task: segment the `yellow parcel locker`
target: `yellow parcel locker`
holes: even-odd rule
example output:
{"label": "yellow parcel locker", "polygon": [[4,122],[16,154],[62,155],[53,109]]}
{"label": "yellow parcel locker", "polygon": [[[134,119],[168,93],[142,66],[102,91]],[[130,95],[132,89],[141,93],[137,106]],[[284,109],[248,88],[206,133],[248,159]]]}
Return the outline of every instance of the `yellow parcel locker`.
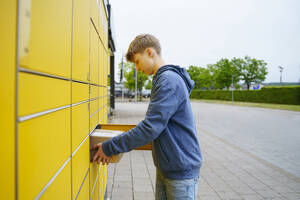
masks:
{"label": "yellow parcel locker", "polygon": [[99,73],[99,85],[102,85],[103,80],[102,79],[103,72],[102,68],[103,70],[102,65],[102,56],[103,58],[102,54],[103,50],[103,46],[102,43],[100,43],[99,48],[99,55],[98,59],[99,65],[99,71],[98,69]]}
{"label": "yellow parcel locker", "polygon": [[89,98],[89,84],[80,83],[76,82],[72,82],[72,102],[73,104],[76,103],[88,100]]}
{"label": "yellow parcel locker", "polygon": [[98,164],[95,162],[91,162],[90,165],[90,187],[89,185],[90,189],[90,194],[91,196],[94,186],[96,186],[96,181],[99,175],[98,172],[99,172],[99,168],[101,164],[102,163]]}
{"label": "yellow parcel locker", "polygon": [[96,110],[97,108],[97,105],[96,100],[92,100],[94,101],[90,101],[89,104],[89,113],[90,119]]}
{"label": "yellow parcel locker", "polygon": [[107,52],[105,52],[104,59],[104,72],[105,70],[104,76],[105,86],[107,86],[107,77],[108,73],[107,75],[108,71],[107,66],[108,66],[107,57]]}
{"label": "yellow parcel locker", "polygon": [[89,2],[82,0],[74,0],[73,7],[73,13],[74,11],[73,18],[73,52],[72,75],[72,79],[84,81],[84,82],[88,82],[89,80],[89,31],[90,27],[89,8]]}
{"label": "yellow parcel locker", "polygon": [[90,88],[91,93],[90,94],[90,98],[93,99],[99,97],[98,86],[92,85],[90,86],[91,90]]}
{"label": "yellow parcel locker", "polygon": [[91,19],[96,27],[95,29],[98,31],[99,27],[99,15],[97,2],[100,0],[90,0],[90,4],[91,6],[90,10],[91,14]]}
{"label": "yellow parcel locker", "polygon": [[87,138],[83,143],[76,153],[72,157],[72,179],[73,197],[77,197],[76,196],[79,191],[80,187],[83,182],[89,168],[89,138]]}
{"label": "yellow parcel locker", "polygon": [[107,165],[101,165],[100,170],[100,176],[98,177],[102,177],[99,180],[99,185],[100,195],[100,199],[103,199],[104,197],[106,187],[107,179]]}
{"label": "yellow parcel locker", "polygon": [[104,16],[102,4],[102,1],[98,1],[98,5],[99,19],[99,35],[103,43],[103,39],[104,27],[103,25],[104,21]]}
{"label": "yellow parcel locker", "polygon": [[96,200],[100,199],[99,198],[99,179],[102,179],[102,177],[100,177],[100,172],[99,174],[100,168],[101,164],[102,165],[101,162],[98,166],[98,164],[91,164],[90,167],[90,193],[91,199]]}
{"label": "yellow parcel locker", "polygon": [[105,58],[106,52],[104,49],[103,53],[102,66],[103,64],[102,68],[103,66],[103,72],[102,76],[103,80],[103,85],[106,86],[106,76],[107,76],[106,72],[105,68],[106,70],[106,65]]}
{"label": "yellow parcel locker", "polygon": [[20,31],[19,35],[20,39],[20,66],[29,69],[51,74],[70,78],[71,74],[71,50],[72,10],[72,0],[61,1],[61,0],[42,1],[38,0],[24,0],[20,2],[20,20]]}
{"label": "yellow parcel locker", "polygon": [[91,131],[96,127],[99,120],[98,114],[97,113],[93,113],[91,117],[90,118],[90,131]]}
{"label": "yellow parcel locker", "polygon": [[89,196],[89,178],[90,174],[88,172],[88,175],[87,173],[83,184],[80,191],[79,190],[79,194],[76,195],[78,195],[77,198],[79,200],[85,200],[90,199]]}
{"label": "yellow parcel locker", "polygon": [[0,83],[1,98],[0,96],[1,124],[1,137],[0,148],[1,156],[0,177],[1,185],[0,189],[1,199],[10,200],[16,199],[15,184],[15,166],[16,168],[15,159],[15,128],[16,119],[15,115],[16,107],[15,109],[16,96],[15,92],[16,84],[16,37],[17,29],[16,31],[17,23],[17,0],[12,0],[8,1],[0,1],[0,21],[1,27],[0,36],[1,40],[0,59],[0,72],[1,76]]}
{"label": "yellow parcel locker", "polygon": [[20,72],[19,75],[19,116],[22,116],[32,114],[43,111],[51,109],[58,108],[63,106],[70,105],[71,94],[70,81],[63,80],[59,79],[46,77],[32,74]]}
{"label": "yellow parcel locker", "polygon": [[108,42],[107,38],[108,28],[107,15],[105,7],[106,6],[102,3],[104,3],[102,0],[101,7],[101,11],[102,17],[101,15],[102,21],[101,19],[102,25],[102,40],[106,48],[107,48]]}
{"label": "yellow parcel locker", "polygon": [[92,200],[99,200],[100,195],[99,192],[99,180],[100,176],[96,182],[95,187],[92,189],[95,189],[91,192],[93,192],[92,195]]}
{"label": "yellow parcel locker", "polygon": [[18,191],[20,199],[32,199],[36,197],[55,174],[69,158],[71,154],[70,127],[70,108],[68,108],[48,114],[19,123],[19,127],[18,142],[19,140],[18,153],[19,157],[18,162]]}
{"label": "yellow parcel locker", "polygon": [[99,54],[99,39],[97,33],[93,30],[91,30],[91,44],[90,61],[90,73],[91,83],[97,84],[99,80],[98,71],[99,73],[99,64],[98,60]]}
{"label": "yellow parcel locker", "polygon": [[[98,117],[99,121],[101,121],[101,110],[98,111],[100,112],[97,112]],[[100,109],[102,107],[101,102],[101,96],[98,100],[99,105]],[[99,122],[99,123],[100,123],[101,122]]]}
{"label": "yellow parcel locker", "polygon": [[88,102],[74,106],[72,106],[72,151],[73,153],[80,144],[87,136],[89,133],[89,107],[88,109],[89,103]]}
{"label": "yellow parcel locker", "polygon": [[71,199],[71,162],[69,161],[58,175],[50,186],[46,190],[44,194],[43,193],[40,199],[43,200],[50,200],[67,199]]}

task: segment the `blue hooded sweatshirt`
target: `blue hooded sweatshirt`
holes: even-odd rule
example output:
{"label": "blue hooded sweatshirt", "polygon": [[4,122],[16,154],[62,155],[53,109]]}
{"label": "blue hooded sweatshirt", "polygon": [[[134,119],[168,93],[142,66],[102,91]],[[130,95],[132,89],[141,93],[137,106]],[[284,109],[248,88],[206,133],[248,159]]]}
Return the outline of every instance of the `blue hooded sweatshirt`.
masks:
{"label": "blue hooded sweatshirt", "polygon": [[194,86],[194,82],[184,68],[173,65],[167,65],[160,67],[153,78],[151,95],[149,104],[145,119],[139,123],[136,127],[126,132],[103,143],[102,146],[104,153],[108,156],[129,151],[152,142],[152,155],[155,166],[160,170],[164,177],[171,179],[188,179],[198,177],[200,172],[200,168],[202,164],[202,157],[197,135],[194,118],[189,99],[190,93]]}

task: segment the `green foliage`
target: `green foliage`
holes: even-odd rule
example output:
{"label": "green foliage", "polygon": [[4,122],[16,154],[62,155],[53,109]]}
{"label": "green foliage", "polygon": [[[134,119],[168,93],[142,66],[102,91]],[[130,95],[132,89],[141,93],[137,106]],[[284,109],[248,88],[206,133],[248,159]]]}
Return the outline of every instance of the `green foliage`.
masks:
{"label": "green foliage", "polygon": [[295,88],[300,87],[300,85],[289,85],[275,86],[268,86],[264,85],[264,88],[293,88],[297,87]]}
{"label": "green foliage", "polygon": [[[129,62],[124,62],[123,67],[124,65],[124,79],[125,77],[124,86],[127,88],[131,91],[135,90],[135,80],[133,74],[134,76],[134,64]],[[142,72],[137,71],[137,86],[140,93],[141,95],[142,88],[143,88],[145,84],[148,79],[148,77],[147,75],[142,73]],[[119,69],[121,69],[121,62],[119,65]]]}
{"label": "green foliage", "polygon": [[249,56],[245,56],[245,58],[243,59],[237,58],[233,58],[231,61],[232,65],[237,69],[240,74],[241,80],[244,80],[247,85],[248,90],[249,90],[251,83],[262,83],[265,79],[268,72],[266,67],[267,63],[262,60],[258,60],[254,58],[250,58]]}
{"label": "green foliage", "polygon": [[245,59],[239,58],[234,58],[230,60],[224,57],[215,64],[207,65],[207,68],[205,68],[194,66],[190,66],[187,71],[195,82],[195,89],[211,89],[209,88],[218,89],[225,89],[223,88],[229,89],[233,84],[236,89],[240,87],[239,82],[243,80],[247,85],[248,91],[251,84],[254,83],[260,83],[265,80],[267,73],[267,69],[266,67],[267,63],[262,60],[258,60],[245,55]]}
{"label": "green foliage", "polygon": [[239,81],[239,72],[237,68],[227,59],[225,58],[226,59],[222,59],[215,64],[214,67],[214,73],[216,85],[215,87],[219,89],[225,88],[229,89],[229,88],[232,84],[237,84]]}
{"label": "green foliage", "polygon": [[187,70],[192,80],[194,80],[195,84],[195,89],[199,89],[204,88],[208,89],[209,88],[213,85],[213,77],[208,69],[200,67],[194,66],[190,66]]}
{"label": "green foliage", "polygon": [[[264,103],[285,104],[296,105],[300,105],[300,87],[284,87],[280,88],[263,88],[260,90],[238,90],[234,91],[234,101],[249,102]],[[190,97],[196,99],[208,99],[225,100],[232,101],[232,91],[217,90],[213,91],[193,90]]]}
{"label": "green foliage", "polygon": [[151,79],[153,78],[150,78],[150,80],[148,80],[146,85],[145,88],[146,89],[151,90],[152,88],[152,82]]}

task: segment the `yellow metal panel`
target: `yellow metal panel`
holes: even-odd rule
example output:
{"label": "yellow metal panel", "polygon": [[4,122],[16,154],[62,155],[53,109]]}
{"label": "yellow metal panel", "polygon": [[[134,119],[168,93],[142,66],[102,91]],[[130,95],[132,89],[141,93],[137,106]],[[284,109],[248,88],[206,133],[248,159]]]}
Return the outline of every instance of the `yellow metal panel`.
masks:
{"label": "yellow metal panel", "polygon": [[77,194],[83,181],[89,167],[89,139],[86,139],[85,141],[80,148],[72,158],[72,177],[73,193],[73,197],[76,197]]}
{"label": "yellow metal panel", "polygon": [[92,196],[92,200],[99,200],[99,195],[100,197],[99,192],[99,179],[96,181],[96,185]]}
{"label": "yellow metal panel", "polygon": [[105,110],[104,113],[104,118],[103,123],[107,123],[107,110]]}
{"label": "yellow metal panel", "polygon": [[104,18],[103,33],[104,31],[104,43],[106,47],[107,50],[108,48],[108,20],[106,11],[104,2],[102,0],[102,6]]}
{"label": "yellow metal panel", "polygon": [[96,179],[99,172],[99,168],[101,164],[97,164],[96,162],[92,162],[94,163],[90,163],[90,187],[89,185],[90,189],[90,196],[92,193],[93,188],[96,183]]}
{"label": "yellow metal panel", "polygon": [[90,119],[90,129],[91,131],[96,127],[99,120],[98,114],[94,114]]}
{"label": "yellow metal panel", "polygon": [[105,86],[106,86],[105,81],[106,72],[105,71],[105,49],[102,53],[102,85]]}
{"label": "yellow metal panel", "polygon": [[100,177],[99,181],[100,197],[100,199],[104,199],[105,192],[107,181],[107,165],[101,165],[99,179]]}
{"label": "yellow metal panel", "polygon": [[108,24],[106,11],[105,6],[103,1],[101,1],[101,11],[100,15],[101,21],[100,19],[102,26],[102,31],[101,29],[102,33],[101,33],[102,35],[102,39],[106,49],[107,49],[108,45]]}
{"label": "yellow metal panel", "polygon": [[90,99],[89,98],[89,85],[87,84],[82,83],[72,82],[72,103],[76,103]]}
{"label": "yellow metal panel", "polygon": [[99,75],[98,77],[99,69],[99,39],[97,34],[96,31],[92,30],[91,31],[91,44],[90,61],[90,71],[91,83],[93,83],[97,84],[99,81]]}
{"label": "yellow metal panel", "polygon": [[0,21],[1,27],[0,36],[1,40],[0,59],[0,74],[2,75],[0,81],[0,88],[1,94],[0,103],[1,117],[0,115],[1,123],[1,133],[0,151],[1,155],[0,176],[1,185],[0,190],[1,198],[3,199],[10,200],[15,199],[15,152],[15,102],[16,96],[15,92],[16,82],[16,38],[17,16],[17,0],[12,0],[8,1],[0,1]]}
{"label": "yellow metal panel", "polygon": [[89,176],[90,176],[88,173],[85,179],[81,189],[78,195],[77,199],[80,200],[86,200],[90,199],[89,196]]}
{"label": "yellow metal panel", "polygon": [[102,85],[102,73],[103,75],[102,68],[102,58],[103,46],[101,43],[99,46],[99,85]]}
{"label": "yellow metal panel", "polygon": [[89,102],[81,104],[80,105],[72,106],[72,152],[76,151],[75,150],[85,138],[89,133],[89,112],[88,108]]}
{"label": "yellow metal panel", "polygon": [[41,197],[40,199],[45,200],[64,199],[71,199],[71,162],[68,162],[68,163],[64,168],[59,174],[54,181],[45,192]]}
{"label": "yellow metal panel", "polygon": [[96,27],[97,31],[98,31],[99,27],[99,15],[97,2],[100,0],[90,0],[91,10],[91,16],[92,20]]}
{"label": "yellow metal panel", "polygon": [[104,86],[104,66],[103,59],[104,55],[103,57],[104,53],[104,48],[102,45],[102,50],[100,56],[101,54],[100,65],[100,70],[101,72],[100,77],[101,81],[101,85]]}
{"label": "yellow metal panel", "polygon": [[70,98],[71,94],[70,89],[71,89],[70,85],[70,81],[63,80],[59,79],[46,77],[32,74],[24,73],[20,72],[19,75],[19,116],[22,116],[35,113],[46,110],[63,106],[70,104]]}
{"label": "yellow metal panel", "polygon": [[98,102],[99,103],[97,99],[90,102],[90,115],[94,114],[99,108]]}
{"label": "yellow metal panel", "polygon": [[70,125],[70,108],[67,108],[23,122],[19,124],[19,146],[18,150],[19,158],[19,195],[20,199],[33,199],[49,181],[69,157],[71,153],[70,148],[71,148]]}
{"label": "yellow metal panel", "polygon": [[105,57],[106,53],[104,50],[103,55],[103,85],[106,86],[106,80],[107,76],[106,71],[106,64]]}
{"label": "yellow metal panel", "polygon": [[107,54],[105,51],[104,60],[104,69],[105,73],[104,74],[105,78],[104,76],[105,86],[107,86],[107,74],[108,76],[107,71]]}
{"label": "yellow metal panel", "polygon": [[20,25],[20,64],[22,67],[69,78],[71,75],[71,40],[72,18],[72,0],[61,1],[61,0],[42,1],[38,0],[21,0],[20,15],[21,20]]}
{"label": "yellow metal panel", "polygon": [[99,21],[99,34],[102,41],[103,41],[104,33],[104,25],[105,21],[104,21],[105,19],[104,14],[106,13],[103,13],[103,2],[101,0],[99,1],[98,2]]}
{"label": "yellow metal panel", "polygon": [[89,30],[90,26],[89,9],[89,4],[87,1],[83,0],[74,0],[73,7],[73,43],[73,52],[72,75],[72,79],[85,81],[89,81]]}
{"label": "yellow metal panel", "polygon": [[98,88],[98,86],[91,85],[91,89],[90,98],[92,99],[98,97],[99,97]]}
{"label": "yellow metal panel", "polygon": [[[101,96],[102,98],[105,94],[104,93],[105,88],[103,87],[101,87]],[[103,97],[102,100],[101,98],[102,102],[101,106],[104,105],[103,101]]]}

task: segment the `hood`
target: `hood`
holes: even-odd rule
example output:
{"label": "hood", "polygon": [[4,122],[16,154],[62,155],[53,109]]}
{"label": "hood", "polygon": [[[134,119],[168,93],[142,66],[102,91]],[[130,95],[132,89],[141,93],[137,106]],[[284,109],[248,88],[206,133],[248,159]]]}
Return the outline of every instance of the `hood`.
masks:
{"label": "hood", "polygon": [[175,65],[165,65],[158,69],[158,70],[154,77],[158,76],[165,71],[170,70],[175,72],[181,76],[185,83],[189,93],[191,93],[192,90],[194,86],[194,82],[190,77],[188,73],[185,69]]}

